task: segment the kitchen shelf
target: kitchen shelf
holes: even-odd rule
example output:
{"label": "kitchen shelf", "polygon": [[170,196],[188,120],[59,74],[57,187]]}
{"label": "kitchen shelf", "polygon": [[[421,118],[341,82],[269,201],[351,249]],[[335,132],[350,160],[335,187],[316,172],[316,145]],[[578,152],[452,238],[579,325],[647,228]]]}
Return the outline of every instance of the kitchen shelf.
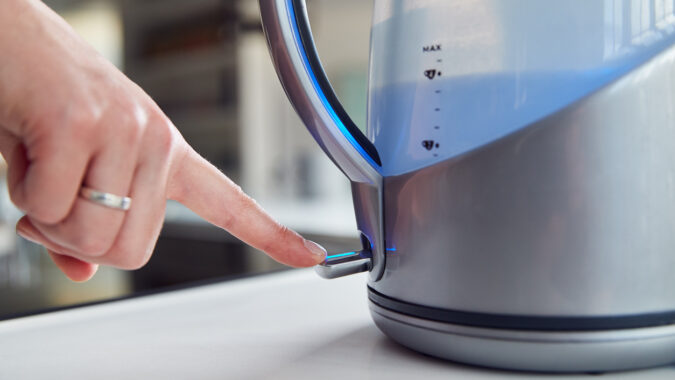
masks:
{"label": "kitchen shelf", "polygon": [[141,61],[131,61],[126,64],[126,70],[129,75],[141,78],[143,82],[151,85],[156,82],[170,80],[180,77],[189,76],[197,74],[210,73],[216,73],[222,70],[232,70],[236,68],[235,52],[231,46],[222,45],[224,46],[213,46],[199,49],[194,51],[182,52],[175,52],[163,56],[148,58]]}
{"label": "kitchen shelf", "polygon": [[186,19],[194,18],[202,14],[220,11],[226,11],[233,8],[229,5],[235,1],[211,0],[146,0],[142,1],[136,0],[125,0],[126,3],[131,3],[124,6],[131,6],[130,11],[133,11],[126,17],[135,23],[140,22],[145,29],[152,29],[163,26],[168,24],[180,22]]}
{"label": "kitchen shelf", "polygon": [[123,0],[121,4],[125,37],[125,60],[124,65],[126,74],[147,92],[174,123],[189,144],[207,159],[231,176],[239,176],[239,141],[237,79],[238,71],[237,52],[238,48],[237,33],[238,24],[237,1],[219,0],[193,0],[189,1],[169,0]]}
{"label": "kitchen shelf", "polygon": [[209,129],[215,126],[220,129],[236,129],[237,125],[236,120],[237,112],[236,108],[230,107],[207,106],[205,107],[193,107],[175,110],[170,110],[166,111],[167,115],[177,126],[198,127],[194,129],[200,129],[199,127],[204,126],[204,129]]}

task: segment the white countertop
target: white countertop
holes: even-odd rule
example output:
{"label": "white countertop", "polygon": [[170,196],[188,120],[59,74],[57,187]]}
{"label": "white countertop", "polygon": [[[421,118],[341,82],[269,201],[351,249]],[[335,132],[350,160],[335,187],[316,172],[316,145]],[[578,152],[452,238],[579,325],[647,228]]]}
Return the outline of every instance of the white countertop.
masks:
{"label": "white countertop", "polygon": [[370,320],[365,291],[366,277],[361,275],[331,281],[319,279],[311,270],[296,270],[282,273],[194,288],[0,322],[0,379],[323,379],[569,379],[573,378],[638,379],[675,379],[675,366],[639,371],[606,374],[602,376],[552,376],[495,371],[456,364],[424,356],[399,346],[381,334]]}

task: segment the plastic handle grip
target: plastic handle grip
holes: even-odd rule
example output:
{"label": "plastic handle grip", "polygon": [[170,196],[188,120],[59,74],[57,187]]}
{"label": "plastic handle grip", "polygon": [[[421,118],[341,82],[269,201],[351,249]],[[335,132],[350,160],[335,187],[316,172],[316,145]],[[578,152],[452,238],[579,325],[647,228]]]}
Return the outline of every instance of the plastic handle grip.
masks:
{"label": "plastic handle grip", "polygon": [[317,55],[309,24],[304,0],[260,0],[261,18],[274,66],[287,95],[301,119],[320,146],[332,160],[352,181],[376,184],[382,180],[379,170],[381,164],[379,156],[374,146],[353,123],[339,102],[325,74]]}

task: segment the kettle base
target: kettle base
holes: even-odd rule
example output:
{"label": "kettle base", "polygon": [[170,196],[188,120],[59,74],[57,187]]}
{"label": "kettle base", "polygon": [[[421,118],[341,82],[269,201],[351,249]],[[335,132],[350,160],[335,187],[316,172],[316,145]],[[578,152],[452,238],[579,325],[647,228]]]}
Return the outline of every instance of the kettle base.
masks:
{"label": "kettle base", "polygon": [[494,368],[527,371],[566,373],[619,371],[664,365],[675,362],[675,325],[615,330],[587,331],[529,331],[474,327],[434,321],[410,316],[381,307],[369,300],[372,318],[381,331],[400,344],[429,355],[453,361]]}

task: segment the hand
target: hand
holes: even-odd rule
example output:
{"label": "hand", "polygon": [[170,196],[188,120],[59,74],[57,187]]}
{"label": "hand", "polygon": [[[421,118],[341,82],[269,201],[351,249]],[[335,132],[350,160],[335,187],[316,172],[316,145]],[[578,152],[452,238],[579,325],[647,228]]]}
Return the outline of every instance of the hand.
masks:
{"label": "hand", "polygon": [[[217,225],[281,262],[293,266],[310,266],[323,261],[325,250],[277,223],[235,184],[193,150],[149,96],[79,38],[62,19],[38,0],[3,0],[0,4],[0,48],[3,58],[0,62],[0,151],[8,163],[8,184],[11,200],[27,214],[16,225],[19,234],[46,247],[56,265],[71,279],[81,281],[92,277],[99,263],[127,269],[140,268],[149,259],[162,226],[167,198],[179,201],[213,224]],[[77,196],[81,186],[133,198],[131,208],[126,212],[105,207]]]}

